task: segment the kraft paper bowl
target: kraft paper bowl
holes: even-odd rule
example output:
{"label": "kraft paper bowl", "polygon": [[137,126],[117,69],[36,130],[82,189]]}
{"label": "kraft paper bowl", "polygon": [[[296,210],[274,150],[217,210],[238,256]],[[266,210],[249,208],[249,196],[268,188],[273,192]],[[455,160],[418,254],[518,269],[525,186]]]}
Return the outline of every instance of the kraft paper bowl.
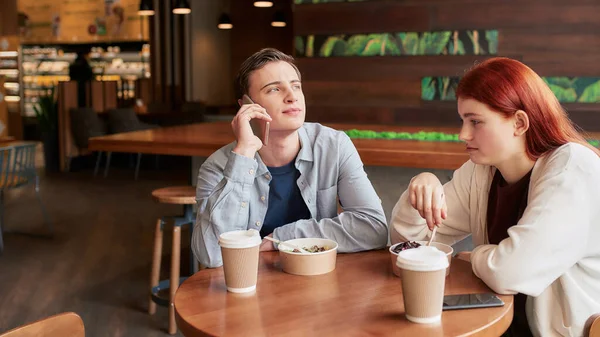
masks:
{"label": "kraft paper bowl", "polygon": [[310,276],[311,275],[319,275],[328,273],[334,270],[336,265],[336,261],[338,244],[332,240],[320,238],[303,238],[284,241],[303,248],[308,248],[316,245],[322,247],[327,247],[326,251],[314,253],[295,253],[292,248],[283,244],[278,245],[280,260],[283,271],[290,274]]}

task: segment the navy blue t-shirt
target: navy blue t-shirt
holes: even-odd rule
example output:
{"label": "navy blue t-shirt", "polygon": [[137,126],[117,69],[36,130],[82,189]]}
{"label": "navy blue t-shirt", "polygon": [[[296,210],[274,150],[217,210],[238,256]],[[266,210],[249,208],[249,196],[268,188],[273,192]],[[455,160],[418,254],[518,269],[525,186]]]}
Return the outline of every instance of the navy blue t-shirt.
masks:
{"label": "navy blue t-shirt", "polygon": [[302,197],[297,183],[300,173],[295,166],[295,159],[288,164],[280,167],[267,167],[272,177],[270,184],[268,207],[260,233],[263,237],[272,233],[274,229],[301,219],[310,219],[311,214]]}

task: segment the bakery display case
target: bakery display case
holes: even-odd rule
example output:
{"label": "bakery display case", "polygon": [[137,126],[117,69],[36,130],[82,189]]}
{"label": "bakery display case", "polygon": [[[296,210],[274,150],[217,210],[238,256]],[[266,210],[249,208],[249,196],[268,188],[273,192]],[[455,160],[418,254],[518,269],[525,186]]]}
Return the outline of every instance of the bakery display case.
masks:
{"label": "bakery display case", "polygon": [[135,84],[137,79],[150,77],[150,49],[148,44],[138,43],[134,44],[108,45],[66,45],[44,46],[21,46],[21,80],[22,116],[35,116],[33,108],[40,95],[47,91],[49,87],[54,86],[59,82],[70,80],[70,67],[78,57],[78,53],[84,55],[92,71],[94,80],[101,81],[117,81],[117,95],[119,100],[124,101],[133,100],[135,96]]}
{"label": "bakery display case", "polygon": [[[6,48],[0,48],[0,74],[3,78],[4,100],[7,104],[8,112],[12,113],[18,111],[21,99],[21,91],[19,61],[18,45],[12,45],[6,42]],[[2,44],[5,39],[1,39],[0,44]]]}

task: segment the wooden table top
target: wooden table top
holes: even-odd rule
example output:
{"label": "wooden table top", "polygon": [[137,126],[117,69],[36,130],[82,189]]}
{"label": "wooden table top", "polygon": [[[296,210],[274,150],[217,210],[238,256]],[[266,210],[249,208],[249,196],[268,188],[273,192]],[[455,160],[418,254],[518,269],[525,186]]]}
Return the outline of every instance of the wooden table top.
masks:
{"label": "wooden table top", "polygon": [[[233,141],[234,137],[230,122],[214,122],[153,129],[91,138],[89,142],[89,149],[93,151],[103,151],[173,155],[194,156],[208,156],[223,146]],[[462,143],[371,139],[352,139],[365,165],[414,167],[418,168],[455,169],[459,167],[469,158]],[[338,130],[358,129],[363,130],[404,132],[433,131],[449,133],[456,133],[460,130],[455,128],[431,127],[411,127],[380,125],[343,124],[324,124]]]}
{"label": "wooden table top", "polygon": [[15,138],[11,136],[1,136],[0,139],[0,146],[12,145],[13,142],[15,142]]}
{"label": "wooden table top", "polygon": [[[223,336],[227,335],[268,336],[348,336],[371,335],[436,336],[499,336],[509,327],[513,316],[513,296],[499,296],[505,303],[504,307],[477,309],[443,311],[441,324],[423,325],[409,322],[405,319],[400,279],[393,275],[388,250],[381,250],[352,254],[338,254],[336,269],[328,274],[316,276],[297,276],[284,273],[280,268],[278,252],[261,252],[257,289],[255,293],[243,295],[227,293],[222,268],[202,270],[186,280],[178,289],[174,301],[178,327],[185,336]],[[445,294],[482,293],[492,291],[473,274],[469,263],[453,258],[450,274],[446,280]]]}

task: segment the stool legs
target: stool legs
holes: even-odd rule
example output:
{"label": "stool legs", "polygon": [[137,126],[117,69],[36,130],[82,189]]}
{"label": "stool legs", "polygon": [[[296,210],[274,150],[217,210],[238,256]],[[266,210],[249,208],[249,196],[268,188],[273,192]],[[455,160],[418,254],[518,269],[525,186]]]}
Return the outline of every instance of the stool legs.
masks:
{"label": "stool legs", "polygon": [[156,303],[152,299],[152,295],[151,295],[153,287],[158,286],[159,280],[161,263],[163,238],[162,221],[161,219],[158,219],[156,224],[154,240],[154,246],[153,253],[152,266],[150,280],[149,310],[149,314],[153,315],[156,311]]}
{"label": "stool legs", "polygon": [[172,258],[171,263],[170,286],[169,321],[169,334],[174,334],[177,332],[177,328],[175,320],[174,297],[179,285],[180,271],[180,257],[181,235],[181,226],[174,226],[173,231]]}

